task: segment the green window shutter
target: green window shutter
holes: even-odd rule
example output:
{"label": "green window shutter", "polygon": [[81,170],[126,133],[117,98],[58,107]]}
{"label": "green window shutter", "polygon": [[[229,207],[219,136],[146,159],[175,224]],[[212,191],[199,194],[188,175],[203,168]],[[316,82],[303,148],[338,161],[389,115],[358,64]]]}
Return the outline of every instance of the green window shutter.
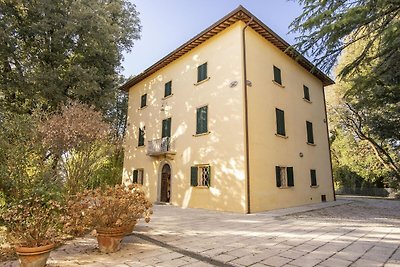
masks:
{"label": "green window shutter", "polygon": [[145,94],[141,96],[141,108],[145,107],[147,105],[146,101],[147,103],[147,94]]}
{"label": "green window shutter", "polygon": [[294,178],[293,167],[287,167],[287,185],[290,186],[294,186]]}
{"label": "green window shutter", "polygon": [[316,186],[317,184],[316,171],[315,169],[311,169],[310,171],[311,181],[311,186]]}
{"label": "green window shutter", "polygon": [[314,144],[313,130],[313,126],[311,122],[307,121],[306,121],[307,137],[307,143],[312,144]]}
{"label": "green window shutter", "polygon": [[281,168],[278,166],[275,167],[276,171],[276,185],[277,187],[281,187]]}
{"label": "green window shutter", "polygon": [[133,183],[137,183],[138,179],[138,170],[134,170],[133,173]]}
{"label": "green window shutter", "polygon": [[304,97],[304,99],[308,100],[309,102],[310,100],[309,88],[307,86],[303,85]]}
{"label": "green window shutter", "polygon": [[139,135],[138,142],[138,146],[143,146],[144,144],[144,133],[145,135],[144,129],[139,128]]}
{"label": "green window shutter", "polygon": [[205,63],[199,66],[198,67],[198,77],[197,82],[199,82],[206,79],[207,77],[207,63]]}
{"label": "green window shutter", "polygon": [[194,166],[192,166],[191,169],[191,184],[189,185],[193,186],[197,186],[198,184],[198,167]]}
{"label": "green window shutter", "polygon": [[172,91],[172,81],[168,81],[170,82],[165,83],[165,88],[164,97],[166,97],[170,95],[171,95]]}
{"label": "green window shutter", "polygon": [[285,136],[286,135],[285,130],[284,112],[283,110],[277,109],[276,110],[276,118],[277,130],[277,134]]}
{"label": "green window shutter", "polygon": [[199,134],[208,132],[208,106],[205,106],[197,109],[196,128],[196,134]]}
{"label": "green window shutter", "polygon": [[281,75],[281,70],[275,66],[273,66],[274,77],[274,81],[278,83],[278,84],[282,84]]}
{"label": "green window shutter", "polygon": [[171,118],[167,118],[169,119],[164,119],[162,122],[162,138],[167,137],[171,137]]}

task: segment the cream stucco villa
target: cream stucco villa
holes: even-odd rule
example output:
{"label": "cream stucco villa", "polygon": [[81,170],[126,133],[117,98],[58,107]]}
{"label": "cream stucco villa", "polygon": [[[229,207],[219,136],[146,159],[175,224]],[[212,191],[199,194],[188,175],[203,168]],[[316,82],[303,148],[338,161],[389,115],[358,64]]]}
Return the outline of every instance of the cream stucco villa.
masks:
{"label": "cream stucco villa", "polygon": [[248,213],[334,200],[334,196],[324,96],[324,87],[333,84],[332,80],[295,51],[280,37],[243,7],[239,7],[137,76],[125,83],[121,88],[129,93],[129,99],[123,181],[127,183],[141,183],[152,202],[167,202],[179,206]]}

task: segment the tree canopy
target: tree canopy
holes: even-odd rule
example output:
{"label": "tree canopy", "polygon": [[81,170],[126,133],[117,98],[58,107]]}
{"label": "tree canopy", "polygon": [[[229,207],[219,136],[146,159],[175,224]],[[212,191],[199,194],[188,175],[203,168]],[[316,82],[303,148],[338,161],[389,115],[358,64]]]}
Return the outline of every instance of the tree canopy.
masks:
{"label": "tree canopy", "polygon": [[122,81],[119,73],[121,69],[122,52],[131,50],[134,40],[139,39],[141,27],[135,5],[126,0],[89,0],[85,1],[65,0],[56,1],[50,0],[0,0],[0,105],[10,111],[22,113],[30,112],[35,108],[53,111],[69,100],[78,101],[92,105],[102,110],[108,110],[113,106],[116,92],[115,88]]}

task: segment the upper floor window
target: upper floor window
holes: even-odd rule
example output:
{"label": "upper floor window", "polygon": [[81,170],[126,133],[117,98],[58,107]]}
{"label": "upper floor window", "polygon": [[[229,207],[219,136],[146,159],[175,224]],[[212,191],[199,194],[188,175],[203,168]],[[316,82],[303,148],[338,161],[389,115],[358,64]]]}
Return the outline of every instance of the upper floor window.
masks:
{"label": "upper floor window", "polygon": [[308,87],[305,85],[303,85],[303,90],[304,94],[303,98],[308,101],[310,101],[310,98],[309,87]]}
{"label": "upper floor window", "polygon": [[276,108],[276,119],[277,135],[286,136],[285,128],[284,111]]}
{"label": "upper floor window", "polygon": [[294,186],[294,176],[293,167],[288,167],[276,166],[276,186],[280,188],[283,188],[290,187]]}
{"label": "upper floor window", "polygon": [[196,129],[196,134],[208,133],[208,106],[202,106],[204,107],[197,108]]}
{"label": "upper floor window", "polygon": [[202,165],[192,166],[191,169],[191,186],[197,186],[210,187],[211,171],[210,165],[204,164],[206,165]]}
{"label": "upper floor window", "polygon": [[143,94],[141,97],[141,103],[140,108],[142,108],[146,106],[147,104],[147,94]]}
{"label": "upper floor window", "polygon": [[207,62],[203,64],[199,66],[198,65],[197,71],[198,73],[197,78],[197,82],[200,82],[208,78],[207,71]]}
{"label": "upper floor window", "polygon": [[312,122],[306,121],[307,138],[307,143],[310,144],[314,144],[313,130],[313,126]]}
{"label": "upper floor window", "polygon": [[170,81],[166,83],[165,84],[164,97],[170,96],[172,93],[172,81]]}
{"label": "upper floor window", "polygon": [[317,186],[317,182],[316,171],[315,169],[311,169],[310,171],[311,185],[312,186]]}
{"label": "upper floor window", "polygon": [[143,128],[139,128],[139,135],[138,142],[138,146],[144,146],[145,137],[145,133],[144,126]]}
{"label": "upper floor window", "polygon": [[282,85],[281,72],[281,71],[278,67],[274,66],[273,65],[274,81],[274,82],[279,83],[277,84]]}
{"label": "upper floor window", "polygon": [[144,169],[137,169],[133,171],[133,183],[142,184],[143,186]]}

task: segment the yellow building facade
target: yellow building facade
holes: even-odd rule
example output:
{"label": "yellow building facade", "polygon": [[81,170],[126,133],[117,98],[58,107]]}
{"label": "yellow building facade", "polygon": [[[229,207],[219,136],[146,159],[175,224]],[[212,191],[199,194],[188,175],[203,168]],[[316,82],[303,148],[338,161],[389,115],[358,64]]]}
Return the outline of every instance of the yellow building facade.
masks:
{"label": "yellow building facade", "polygon": [[289,49],[289,45],[249,12],[241,6],[122,86],[129,95],[123,183],[141,183],[152,202],[167,202],[178,206],[247,213],[295,206],[324,201],[332,201],[334,197],[323,86],[333,84],[332,80],[314,67],[309,61]]}

